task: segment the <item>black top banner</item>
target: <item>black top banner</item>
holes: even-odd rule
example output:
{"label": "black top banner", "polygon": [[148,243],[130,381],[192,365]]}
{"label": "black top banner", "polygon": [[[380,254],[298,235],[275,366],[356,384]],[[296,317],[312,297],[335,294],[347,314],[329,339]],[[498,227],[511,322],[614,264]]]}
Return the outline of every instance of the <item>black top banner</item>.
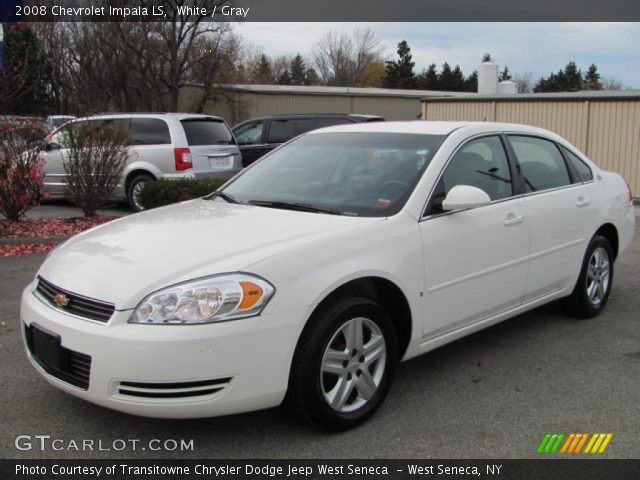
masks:
{"label": "black top banner", "polygon": [[636,0],[535,0],[395,0],[391,1],[367,0],[156,0],[0,0],[0,20],[4,22],[83,21],[87,22],[114,21],[205,21],[222,22],[229,21],[262,22],[399,22],[468,21],[472,22],[495,21],[513,22],[518,21],[640,21],[640,3]]}

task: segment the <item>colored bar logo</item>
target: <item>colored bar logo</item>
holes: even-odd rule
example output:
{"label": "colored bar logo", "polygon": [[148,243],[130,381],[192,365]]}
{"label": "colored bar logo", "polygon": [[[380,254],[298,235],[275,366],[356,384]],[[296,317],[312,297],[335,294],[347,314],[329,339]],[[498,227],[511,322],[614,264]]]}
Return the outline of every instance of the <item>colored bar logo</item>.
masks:
{"label": "colored bar logo", "polygon": [[567,434],[563,433],[547,433],[543,438],[537,449],[537,454],[578,454],[582,453],[587,454],[602,454],[606,449],[613,436],[613,433],[571,433]]}

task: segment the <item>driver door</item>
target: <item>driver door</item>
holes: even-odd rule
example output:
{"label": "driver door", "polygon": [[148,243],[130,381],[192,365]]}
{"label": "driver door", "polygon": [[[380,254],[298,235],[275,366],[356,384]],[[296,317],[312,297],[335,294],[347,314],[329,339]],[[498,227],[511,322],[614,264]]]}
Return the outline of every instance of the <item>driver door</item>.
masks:
{"label": "driver door", "polygon": [[[423,333],[425,341],[484,320],[520,305],[526,289],[528,262],[528,223],[523,199],[515,197],[514,172],[509,164],[501,138],[497,134],[470,140],[454,154],[439,180],[420,225],[424,258],[425,282]],[[484,190],[490,197],[492,203],[471,209],[443,212],[441,205],[445,196],[455,185],[470,185]]]}

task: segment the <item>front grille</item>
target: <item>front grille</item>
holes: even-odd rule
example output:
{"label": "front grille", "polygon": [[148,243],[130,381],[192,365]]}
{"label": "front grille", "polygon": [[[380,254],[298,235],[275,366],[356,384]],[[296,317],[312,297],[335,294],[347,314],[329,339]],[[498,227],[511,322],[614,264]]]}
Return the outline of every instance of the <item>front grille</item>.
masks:
{"label": "front grille", "polygon": [[[86,297],[70,292],[54,285],[38,276],[36,288],[36,291],[42,299],[55,308],[60,310],[80,317],[105,323],[107,323],[115,310],[115,305]],[[59,306],[54,300],[58,294],[64,295],[69,302],[65,306]]]}
{"label": "front grille", "polygon": [[65,382],[85,390],[89,388],[91,365],[91,356],[59,346],[57,366],[54,366],[44,361],[39,357],[38,352],[34,351],[34,345],[32,328],[28,325],[24,325],[26,342],[30,353],[35,362],[49,374]]}
{"label": "front grille", "polygon": [[118,390],[118,394],[128,396],[146,398],[179,398],[200,397],[213,394],[221,391],[230,385],[232,377],[211,380],[171,383],[154,383],[122,381],[119,385]]}

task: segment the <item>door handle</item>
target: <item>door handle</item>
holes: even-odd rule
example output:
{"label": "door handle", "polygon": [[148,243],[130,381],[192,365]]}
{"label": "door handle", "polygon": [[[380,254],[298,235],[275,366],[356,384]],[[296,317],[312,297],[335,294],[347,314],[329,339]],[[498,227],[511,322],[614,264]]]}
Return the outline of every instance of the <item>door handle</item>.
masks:
{"label": "door handle", "polygon": [[524,216],[520,215],[516,215],[512,213],[509,213],[503,223],[504,226],[511,226],[516,225],[523,222],[525,218]]}
{"label": "door handle", "polygon": [[591,203],[591,199],[580,196],[577,200],[576,205],[578,208],[587,206]]}

